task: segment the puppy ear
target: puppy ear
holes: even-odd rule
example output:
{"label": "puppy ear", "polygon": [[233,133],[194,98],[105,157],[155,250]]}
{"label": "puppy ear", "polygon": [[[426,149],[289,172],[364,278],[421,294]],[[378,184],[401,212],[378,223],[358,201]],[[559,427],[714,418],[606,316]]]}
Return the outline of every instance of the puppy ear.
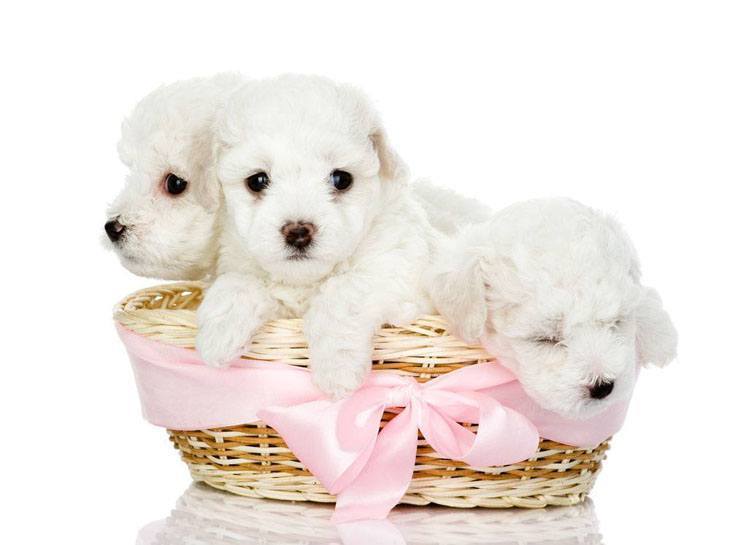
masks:
{"label": "puppy ear", "polygon": [[467,342],[476,342],[484,332],[487,316],[486,288],[482,263],[480,257],[470,256],[460,264],[446,263],[452,267],[448,269],[442,269],[429,279],[429,290],[433,303],[440,313],[449,323],[455,333]]}
{"label": "puppy ear", "polygon": [[668,364],[676,358],[677,352],[677,332],[668,314],[664,309],[659,294],[653,288],[645,288],[642,299],[636,310],[636,335],[637,355],[640,365],[645,366],[651,364],[662,367]]}
{"label": "puppy ear", "polygon": [[384,179],[393,180],[405,180],[408,176],[408,167],[391,146],[387,137],[383,129],[381,128],[372,133],[369,137],[378,157],[380,165],[379,176]]}

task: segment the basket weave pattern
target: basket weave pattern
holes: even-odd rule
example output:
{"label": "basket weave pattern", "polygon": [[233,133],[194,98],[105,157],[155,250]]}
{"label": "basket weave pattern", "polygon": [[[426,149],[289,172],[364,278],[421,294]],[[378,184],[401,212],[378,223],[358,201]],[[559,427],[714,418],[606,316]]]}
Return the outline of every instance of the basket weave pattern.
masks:
{"label": "basket weave pattern", "polygon": [[[475,469],[461,462],[441,458],[420,438],[412,484],[401,502],[416,505],[435,503],[455,507],[522,507],[539,508],[551,505],[571,505],[581,502],[592,487],[608,447],[608,441],[589,451],[544,440],[534,458],[514,465]],[[330,502],[335,501],[296,458],[276,431],[261,422],[215,429],[194,431],[167,430],[171,440],[188,466],[194,480],[243,496],[291,500]],[[447,332],[445,322],[439,316],[426,316],[406,327],[384,326],[374,339],[373,367],[375,371],[391,371],[411,376],[422,382],[462,367],[494,360],[480,347],[467,345]],[[196,331],[195,310],[202,299],[203,285],[199,283],[177,283],[142,290],[127,297],[115,307],[115,320],[125,327],[154,340],[189,348],[194,347]],[[278,361],[299,366],[308,365],[307,343],[301,331],[301,319],[287,319],[271,321],[257,333],[245,358],[267,361]],[[393,417],[393,413],[386,413],[383,422]]]}

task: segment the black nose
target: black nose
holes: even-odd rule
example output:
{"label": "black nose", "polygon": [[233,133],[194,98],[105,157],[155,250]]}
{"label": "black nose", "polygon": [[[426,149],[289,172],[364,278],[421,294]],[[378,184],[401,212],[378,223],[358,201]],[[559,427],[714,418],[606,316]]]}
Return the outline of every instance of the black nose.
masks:
{"label": "black nose", "polygon": [[122,237],[125,231],[126,227],[122,224],[115,218],[106,222],[104,228],[109,239],[113,242],[119,241]]}
{"label": "black nose", "polygon": [[614,386],[614,382],[610,380],[599,380],[589,388],[590,397],[594,399],[604,399],[612,393]]}
{"label": "black nose", "polygon": [[300,250],[304,249],[311,244],[315,231],[315,227],[312,223],[304,222],[288,222],[282,227],[281,231],[287,244]]}

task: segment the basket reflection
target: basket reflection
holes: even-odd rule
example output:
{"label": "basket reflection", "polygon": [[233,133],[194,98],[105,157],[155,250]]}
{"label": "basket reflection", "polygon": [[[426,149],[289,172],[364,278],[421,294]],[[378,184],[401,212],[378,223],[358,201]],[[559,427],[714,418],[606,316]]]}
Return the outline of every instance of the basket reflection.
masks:
{"label": "basket reflection", "polygon": [[329,522],[332,512],[331,506],[246,498],[218,491],[201,484],[193,484],[181,497],[167,519],[149,525],[140,531],[137,545],[210,545],[269,544],[416,545],[500,544],[505,545],[543,544],[548,545],[597,545],[602,543],[594,507],[590,500],[572,507],[557,507],[535,510],[513,510],[456,509],[441,507],[397,507],[387,521],[368,521],[334,525]]}

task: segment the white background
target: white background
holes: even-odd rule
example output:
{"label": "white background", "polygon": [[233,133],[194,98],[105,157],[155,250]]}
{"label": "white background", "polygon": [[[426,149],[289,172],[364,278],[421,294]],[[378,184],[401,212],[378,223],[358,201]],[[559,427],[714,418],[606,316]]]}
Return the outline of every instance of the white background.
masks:
{"label": "white background", "polygon": [[105,207],[122,185],[124,173],[115,150],[121,119],[139,98],[164,81],[234,69],[255,77],[289,71],[321,73],[362,85],[378,102],[394,142],[414,172],[478,197],[497,208],[518,199],[542,195],[568,195],[617,214],[632,235],[642,257],[646,283],[658,288],[681,333],[680,360],[668,369],[643,374],[626,427],[615,440],[604,471],[592,496],[606,544],[727,542],[728,438],[729,359],[728,340],[728,185],[730,181],[730,14],[725,3],[697,1],[529,2],[305,2],[25,2],[3,7],[0,17],[0,72],[2,307],[3,358],[1,427],[3,542],[133,544],[142,525],[166,516],[189,482],[186,471],[166,442],[165,434],[142,421],[130,369],[111,323],[111,305],[129,291],[152,284],[127,272],[100,245]]}

